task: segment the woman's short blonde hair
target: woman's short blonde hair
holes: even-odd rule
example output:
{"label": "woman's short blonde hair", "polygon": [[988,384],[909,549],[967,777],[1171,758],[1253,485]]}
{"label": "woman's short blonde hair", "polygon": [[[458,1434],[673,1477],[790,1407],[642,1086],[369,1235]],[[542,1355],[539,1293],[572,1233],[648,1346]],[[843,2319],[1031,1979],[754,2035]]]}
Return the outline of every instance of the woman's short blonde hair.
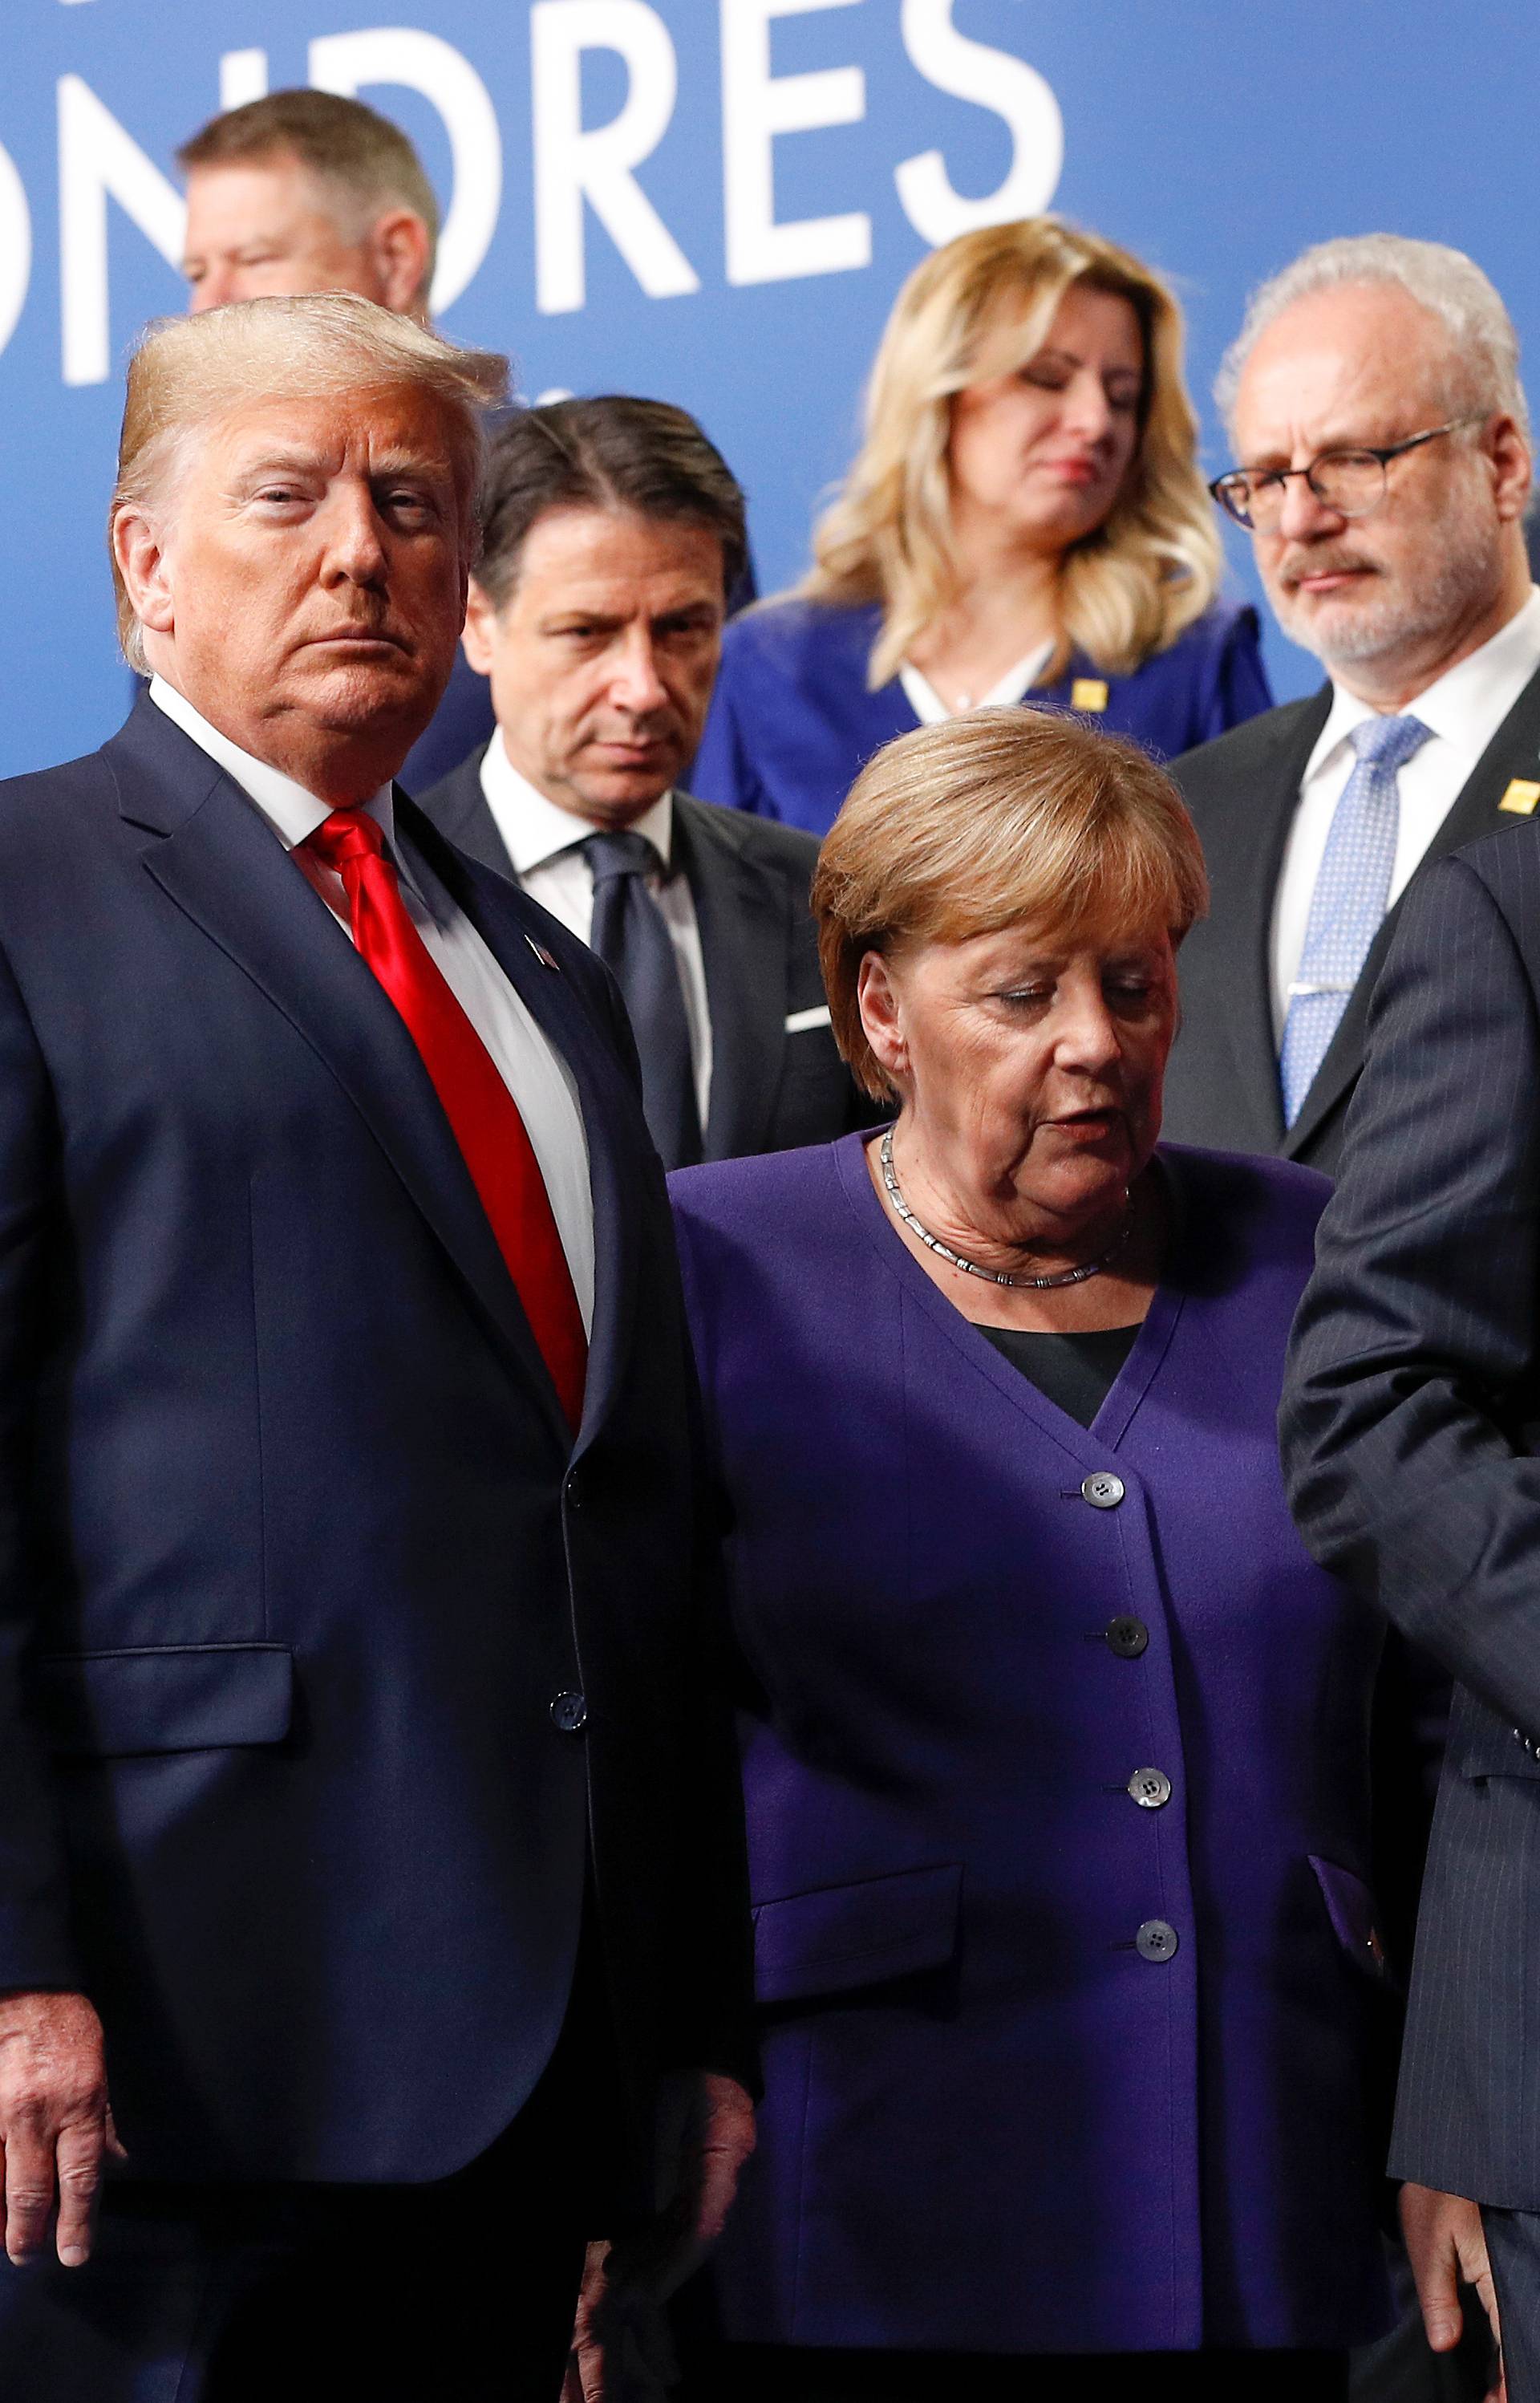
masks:
{"label": "woman's short blonde hair", "polygon": [[1020,925],[1064,942],[1089,933],[1115,938],[1163,929],[1178,943],[1207,907],[1207,880],[1197,833],[1174,785],[1138,746],[1061,715],[1016,707],[982,709],[900,737],[880,749],[857,779],[825,840],[811,893],[836,1044],[860,1084],[875,1099],[894,1092],[867,1039],[856,996],[861,962],[870,951],[891,957],[912,944],[964,941]]}
{"label": "woman's short blonde hair", "polygon": [[109,509],[108,533],[121,646],[132,667],[147,674],[141,633],[113,549],[115,522],[124,511],[166,515],[173,512],[175,493],[199,435],[228,411],[257,400],[312,399],[347,391],[411,387],[430,393],[442,403],[462,499],[462,531],[468,562],[477,548],[475,495],[483,456],[483,412],[507,396],[508,362],[499,354],[454,345],[419,323],[353,294],[331,292],[259,298],[187,316],[155,320],[145,329],[130,360],[116,484]]}
{"label": "woman's short blonde hair", "polygon": [[1224,558],[1210,500],[1198,467],[1198,424],[1184,383],[1182,312],[1168,285],[1128,251],[1049,215],[964,233],[923,260],[903,286],[883,335],[867,388],[865,442],[839,495],[814,530],[815,565],[801,590],[811,598],[845,604],[881,602],[885,613],[867,672],[872,689],[889,682],[918,638],[958,598],[959,579],[951,548],[949,456],[953,396],[973,383],[1018,369],[1042,347],[1061,299],[1078,285],[1127,299],[1140,322],[1146,359],[1138,445],[1126,482],[1104,523],[1066,553],[1061,571],[1061,645],[1053,668],[1060,673],[1073,646],[1109,674],[1128,674],[1174,641],[1208,606],[1219,585]]}

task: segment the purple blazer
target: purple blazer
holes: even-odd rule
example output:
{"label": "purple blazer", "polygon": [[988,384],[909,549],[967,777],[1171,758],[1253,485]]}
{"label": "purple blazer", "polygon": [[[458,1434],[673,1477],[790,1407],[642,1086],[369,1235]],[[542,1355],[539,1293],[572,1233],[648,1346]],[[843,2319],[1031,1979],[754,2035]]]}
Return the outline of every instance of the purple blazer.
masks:
{"label": "purple blazer", "polygon": [[[867,686],[867,662],[881,624],[881,609],[812,603],[794,596],[758,604],[728,624],[711,710],[691,775],[691,788],[706,799],[807,829],[823,838],[859,771],[880,747],[920,723],[896,676],[874,693]],[[1215,603],[1178,640],[1127,676],[1108,676],[1082,655],[1074,655],[1061,677],[1031,691],[1031,706],[1047,710],[1082,710],[1105,730],[1131,737],[1162,760],[1172,758],[1271,707],[1255,608]]]}
{"label": "purple blazer", "polygon": [[715,2271],[727,2334],[735,2340],[1000,2352],[1346,2345],[1375,2337],[1389,2322],[1375,2215],[1380,2169],[1369,2073],[1394,2025],[1368,1893],[1367,1719],[1381,1635],[1375,1615],[1311,1563],[1288,1519],[1273,1434],[1285,1338],[1307,1272],[1326,1181],[1289,1164],[1169,1148],[1160,1155],[1175,1205],[1169,1268],[1131,1354],[1089,1433],[1049,1403],[949,1304],[900,1243],[853,1136],[828,1146],[690,1170],[671,1179],[694,1336],[730,1516],[731,1603],[750,1694],[741,1719],[767,2086],[759,2149]]}

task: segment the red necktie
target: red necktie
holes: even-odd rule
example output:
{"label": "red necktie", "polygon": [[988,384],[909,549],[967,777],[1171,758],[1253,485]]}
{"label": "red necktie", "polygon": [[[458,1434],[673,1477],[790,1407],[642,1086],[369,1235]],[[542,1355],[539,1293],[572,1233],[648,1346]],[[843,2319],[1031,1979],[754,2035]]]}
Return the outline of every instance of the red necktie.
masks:
{"label": "red necktie", "polygon": [[581,1417],[588,1343],[574,1285],[540,1168],[520,1111],[483,1043],[423,943],[401,898],[396,870],[382,850],[382,836],[375,821],[358,808],[335,811],[308,840],[308,849],[340,875],[346,890],[355,947],[396,1007],[419,1049],[458,1144],[573,1431]]}

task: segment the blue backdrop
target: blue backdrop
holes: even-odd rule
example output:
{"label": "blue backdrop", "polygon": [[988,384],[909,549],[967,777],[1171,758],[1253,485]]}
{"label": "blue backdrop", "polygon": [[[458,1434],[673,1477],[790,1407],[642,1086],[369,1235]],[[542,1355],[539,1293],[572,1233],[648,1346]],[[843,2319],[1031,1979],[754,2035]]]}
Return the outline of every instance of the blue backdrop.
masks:
{"label": "blue backdrop", "polygon": [[[678,399],[700,414],[749,486],[762,583],[772,589],[800,570],[814,499],[850,456],[861,379],[896,284],[925,248],[971,224],[1052,205],[1131,246],[1174,277],[1186,302],[1211,469],[1225,463],[1207,388],[1249,286],[1309,241],[1380,227],[1459,243],[1493,274],[1527,339],[1540,327],[1540,272],[1531,197],[1540,14],[1412,0],[1298,0],[1272,11],[1169,0],[395,0],[401,21],[382,21],[380,0],[4,0],[5,79],[0,84],[0,509],[7,534],[9,604],[0,773],[49,763],[99,743],[122,716],[128,682],[115,645],[103,539],[127,344],[144,318],[183,305],[173,147],[217,107],[304,80],[361,92],[408,128],[451,210],[437,298],[447,331],[512,351],[522,391],[628,389]],[[1281,697],[1310,688],[1312,664],[1271,634],[1269,660]]]}

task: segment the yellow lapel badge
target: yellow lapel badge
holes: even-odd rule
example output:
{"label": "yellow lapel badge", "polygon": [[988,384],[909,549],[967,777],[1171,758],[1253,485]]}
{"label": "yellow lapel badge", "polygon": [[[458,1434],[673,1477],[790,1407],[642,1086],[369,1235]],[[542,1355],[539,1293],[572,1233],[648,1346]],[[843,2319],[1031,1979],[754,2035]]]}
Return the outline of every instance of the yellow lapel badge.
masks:
{"label": "yellow lapel badge", "polygon": [[[1072,681],[1070,705],[1074,711],[1094,714],[1104,713],[1108,704],[1108,685],[1104,680],[1094,678],[1076,678]],[[1536,787],[1536,796],[1540,799],[1540,787]],[[1503,806],[1509,806],[1505,799]]]}
{"label": "yellow lapel badge", "polygon": [[1526,816],[1532,815],[1540,802],[1540,782],[1514,778],[1507,785],[1498,804],[1500,811]]}

